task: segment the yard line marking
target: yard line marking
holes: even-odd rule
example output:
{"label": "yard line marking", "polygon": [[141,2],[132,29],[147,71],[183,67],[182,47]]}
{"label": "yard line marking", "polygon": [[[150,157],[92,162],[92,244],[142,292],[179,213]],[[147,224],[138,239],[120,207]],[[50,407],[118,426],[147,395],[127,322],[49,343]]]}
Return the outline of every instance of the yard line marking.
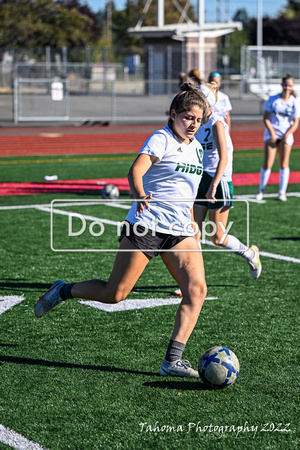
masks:
{"label": "yard line marking", "polygon": [[40,446],[39,444],[29,440],[23,436],[8,428],[0,424],[0,442],[2,442],[7,445],[15,449],[20,450],[46,450],[45,448]]}
{"label": "yard line marking", "polygon": [[22,295],[23,296],[16,296],[11,295],[7,296],[0,296],[0,315],[4,313],[6,311],[10,309],[14,306],[22,302],[26,298]]}
{"label": "yard line marking", "polygon": [[[245,199],[250,202],[261,204],[263,204],[267,203],[265,199],[270,198],[277,198],[278,196],[278,194],[272,193],[268,194],[264,194],[264,199],[262,200],[257,200],[255,197],[255,195],[248,194],[242,195],[234,195],[233,199],[234,198],[237,199],[242,198],[240,199]],[[285,194],[288,197],[300,197],[300,192],[293,192]]]}
{"label": "yard line marking", "polygon": [[[51,204],[32,204],[28,205],[22,205],[4,206],[0,206],[0,210],[8,210],[29,209],[35,209],[39,207],[49,207],[50,209]],[[70,201],[65,203],[61,203],[58,199],[60,206],[74,206],[91,205],[95,205],[99,204],[99,201],[95,201],[87,202],[83,201],[79,202],[74,201],[74,203]],[[255,199],[255,195],[251,194],[246,194],[242,195],[234,195],[233,199],[245,199],[252,202],[259,203],[265,203],[265,200],[259,201]],[[106,206],[119,207],[121,208],[121,203],[114,201],[109,203],[105,203]],[[300,197],[300,192],[291,192],[286,194],[287,197]],[[279,195],[274,193],[273,194],[265,194],[263,198],[275,198]],[[130,209],[130,205],[123,205],[122,208],[126,209]],[[127,202],[132,202],[129,198]],[[103,202],[104,205],[104,199]]]}
{"label": "yard line marking", "polygon": [[[286,262],[300,263],[300,259],[286,256],[282,255],[269,253],[267,252],[259,251],[260,256],[264,256],[270,258],[279,260],[288,261]],[[208,241],[203,242],[201,239],[201,244],[204,245],[214,246],[214,244],[212,242]],[[229,252],[228,250],[228,253],[232,253],[234,252]]]}
{"label": "yard line marking", "polygon": [[[124,204],[118,203],[117,201],[107,202],[107,200],[103,200],[103,202],[99,203],[99,201],[84,202],[79,202],[73,201],[75,202],[62,203],[58,202],[60,207],[69,206],[92,206],[101,204],[101,205],[123,209],[130,210],[131,206]],[[49,208],[49,212],[51,209],[51,204],[34,204],[32,205],[24,205],[4,206],[0,206],[0,211],[3,210],[9,210],[32,209],[39,209],[43,208],[43,210],[45,210],[44,208]],[[130,202],[130,200],[127,201]]]}
{"label": "yard line marking", "polygon": [[[137,299],[128,299],[123,301],[116,304],[107,304],[95,301],[84,301],[86,300],[79,301],[79,303],[98,309],[102,310],[106,312],[116,312],[133,310],[138,309],[142,309],[156,307],[171,305],[175,305],[180,303],[183,297],[173,297],[171,298],[159,298]],[[214,300],[218,299],[218,297],[208,297],[204,300]]]}
{"label": "yard line marking", "polygon": [[260,251],[260,255],[263,256],[271,258],[285,261],[290,262],[296,263],[300,263],[300,259],[291,257],[289,257],[277,254],[273,254],[266,252],[264,252]]}

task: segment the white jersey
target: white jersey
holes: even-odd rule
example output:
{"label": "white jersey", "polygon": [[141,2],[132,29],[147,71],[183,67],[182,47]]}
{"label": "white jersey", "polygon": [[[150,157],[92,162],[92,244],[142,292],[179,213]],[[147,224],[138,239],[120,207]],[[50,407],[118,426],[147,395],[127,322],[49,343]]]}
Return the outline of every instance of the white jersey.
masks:
{"label": "white jersey", "polygon": [[221,180],[224,181],[232,181],[233,150],[233,146],[231,138],[229,134],[229,128],[224,119],[224,117],[214,112],[209,118],[208,122],[204,125],[200,127],[198,132],[196,136],[197,140],[201,143],[204,153],[203,154],[203,170],[211,176],[214,176],[220,159],[213,133],[213,127],[216,122],[219,121],[224,125],[227,146],[228,156],[228,162]]}
{"label": "white jersey", "polygon": [[191,221],[191,212],[203,171],[203,151],[200,143],[195,139],[187,146],[176,137],[168,126],[165,127],[155,132],[145,143],[140,153],[158,157],[143,177],[143,184],[146,195],[152,194],[152,199],[149,203],[150,211],[146,209],[136,218],[137,203],[133,204],[126,218],[131,223],[138,223],[148,229],[168,234],[189,236],[194,234],[190,225]]}
{"label": "white jersey", "polygon": [[[272,96],[265,102],[264,106],[264,110],[270,113],[270,121],[276,133],[278,139],[281,139],[285,133],[291,126],[293,123],[295,118],[300,118],[300,106],[298,102],[295,97],[291,95],[288,100],[284,101],[280,96],[280,93]],[[265,128],[264,136],[264,140],[270,139],[270,135],[269,131]]]}
{"label": "white jersey", "polygon": [[214,112],[215,112],[225,117],[227,112],[232,110],[232,105],[228,96],[228,95],[220,91],[218,91],[218,99],[214,107]]}

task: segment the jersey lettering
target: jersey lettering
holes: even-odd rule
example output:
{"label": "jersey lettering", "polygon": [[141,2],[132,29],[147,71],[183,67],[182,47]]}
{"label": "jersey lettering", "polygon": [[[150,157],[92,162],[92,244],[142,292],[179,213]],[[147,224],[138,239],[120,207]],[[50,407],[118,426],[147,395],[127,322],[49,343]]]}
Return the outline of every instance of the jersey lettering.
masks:
{"label": "jersey lettering", "polygon": [[179,163],[178,161],[175,171],[180,171],[186,173],[194,174],[198,175],[202,175],[203,171],[203,167],[202,166],[198,166],[191,164],[187,164],[183,162]]}

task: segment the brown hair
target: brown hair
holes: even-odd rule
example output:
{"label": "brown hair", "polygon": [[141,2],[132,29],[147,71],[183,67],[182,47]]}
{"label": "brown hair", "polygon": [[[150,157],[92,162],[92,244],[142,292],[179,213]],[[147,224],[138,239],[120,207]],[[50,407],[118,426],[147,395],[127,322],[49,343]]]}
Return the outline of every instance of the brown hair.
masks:
{"label": "brown hair", "polygon": [[188,73],[188,77],[190,78],[199,85],[202,84],[202,81],[199,70],[195,69],[193,69]]}
{"label": "brown hair", "polygon": [[[282,76],[282,84],[287,81],[290,80],[292,80],[294,83],[294,78],[291,74],[287,73],[283,78]],[[292,90],[291,92],[291,96],[292,94],[295,98],[297,96],[294,90]]]}
{"label": "brown hair", "polygon": [[174,110],[178,114],[183,112],[188,111],[194,106],[198,106],[203,112],[203,117],[202,122],[204,123],[207,121],[208,109],[205,98],[199,89],[194,83],[190,82],[186,82],[181,85],[180,90],[175,96],[172,101],[169,110],[169,116],[168,125],[172,130],[173,122],[171,118],[171,111]]}
{"label": "brown hair", "polygon": [[202,84],[202,80],[200,74],[200,73],[197,69],[193,69],[189,71],[188,74],[181,72],[179,75],[179,87],[184,83],[191,81],[198,85]]}

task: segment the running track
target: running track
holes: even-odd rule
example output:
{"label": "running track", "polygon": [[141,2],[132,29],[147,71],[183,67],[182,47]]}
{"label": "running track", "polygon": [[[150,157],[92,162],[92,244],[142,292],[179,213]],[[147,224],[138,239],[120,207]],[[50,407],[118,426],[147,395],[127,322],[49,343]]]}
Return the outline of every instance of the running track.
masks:
{"label": "running track", "polygon": [[[0,141],[0,157],[50,155],[95,154],[137,153],[151,133],[158,129],[163,125],[156,125],[119,126],[99,127],[83,127],[73,128],[69,127],[43,128],[9,128],[1,130]],[[124,179],[108,180],[77,180],[36,183],[0,183],[0,195],[15,195],[34,194],[44,192],[83,192],[102,189],[103,185],[112,182],[122,190],[129,190],[128,181]],[[261,122],[248,124],[233,124],[231,134],[235,150],[252,149],[261,149],[263,145],[263,126]],[[235,174],[233,181],[235,185],[253,185],[259,183],[259,174]],[[300,172],[291,172],[290,183],[300,183]],[[278,184],[278,174],[272,173],[269,184]],[[300,148],[300,129],[295,134],[295,146]]]}
{"label": "running track", "polygon": [[[0,156],[18,156],[82,154],[125,153],[137,153],[150,134],[162,126],[160,123],[155,125],[119,126],[97,127],[85,127],[25,128],[13,128],[1,129],[0,134]],[[233,124],[231,134],[235,150],[252,149],[261,149],[263,146],[263,127],[262,123],[253,123],[249,124]],[[295,142],[294,146],[300,147],[300,129],[295,134]]]}

